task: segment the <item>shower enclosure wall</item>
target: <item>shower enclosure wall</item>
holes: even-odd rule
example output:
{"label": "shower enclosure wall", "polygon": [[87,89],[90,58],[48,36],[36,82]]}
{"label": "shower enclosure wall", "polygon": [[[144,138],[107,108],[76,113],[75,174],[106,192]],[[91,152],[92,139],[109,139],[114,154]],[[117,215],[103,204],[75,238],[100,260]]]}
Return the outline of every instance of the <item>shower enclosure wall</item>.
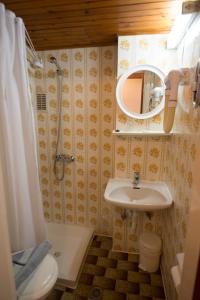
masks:
{"label": "shower enclosure wall", "polygon": [[[35,87],[37,99],[43,97],[46,101],[45,109],[35,110],[37,126],[38,152],[40,167],[40,180],[43,197],[43,204],[45,217],[48,222],[75,224],[92,227],[99,233],[112,235],[112,218],[113,214],[110,206],[105,203],[103,195],[108,178],[113,175],[114,163],[114,139],[111,134],[114,127],[115,117],[115,64],[116,47],[103,47],[101,48],[87,48],[41,52],[40,54],[44,62],[44,69],[35,71]],[[62,71],[62,103],[60,144],[58,154],[72,155],[76,158],[74,162],[65,164],[65,175],[63,181],[57,180],[54,173],[54,162],[57,144],[59,109],[58,97],[59,87],[58,76],[55,65],[50,62],[50,57],[55,57]],[[57,165],[59,177],[62,173],[62,165],[59,161]],[[37,107],[35,98],[35,109]]]}

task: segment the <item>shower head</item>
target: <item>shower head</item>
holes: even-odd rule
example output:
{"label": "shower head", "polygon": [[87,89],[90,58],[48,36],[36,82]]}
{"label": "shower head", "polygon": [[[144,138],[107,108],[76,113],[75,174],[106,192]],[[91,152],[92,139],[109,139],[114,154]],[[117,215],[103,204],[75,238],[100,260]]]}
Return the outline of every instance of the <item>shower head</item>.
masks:
{"label": "shower head", "polygon": [[56,65],[58,75],[62,75],[62,70],[59,64],[58,63],[56,58],[52,56],[51,56],[49,60],[51,62],[49,63],[55,64],[55,67]]}
{"label": "shower head", "polygon": [[49,60],[50,60],[51,63],[57,64],[57,61],[55,57],[51,56]]}

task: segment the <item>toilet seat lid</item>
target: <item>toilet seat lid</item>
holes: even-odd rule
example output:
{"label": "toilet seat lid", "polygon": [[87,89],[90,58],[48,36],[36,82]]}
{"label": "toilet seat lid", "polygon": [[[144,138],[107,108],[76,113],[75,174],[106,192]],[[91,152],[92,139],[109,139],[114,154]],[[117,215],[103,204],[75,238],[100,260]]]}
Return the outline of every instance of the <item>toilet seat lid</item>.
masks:
{"label": "toilet seat lid", "polygon": [[29,282],[28,282],[26,287],[19,298],[19,300],[34,300],[39,299],[48,293],[53,287],[57,279],[58,275],[58,268],[57,263],[53,256],[49,254],[46,255],[46,256],[37,268],[33,273],[32,277]]}

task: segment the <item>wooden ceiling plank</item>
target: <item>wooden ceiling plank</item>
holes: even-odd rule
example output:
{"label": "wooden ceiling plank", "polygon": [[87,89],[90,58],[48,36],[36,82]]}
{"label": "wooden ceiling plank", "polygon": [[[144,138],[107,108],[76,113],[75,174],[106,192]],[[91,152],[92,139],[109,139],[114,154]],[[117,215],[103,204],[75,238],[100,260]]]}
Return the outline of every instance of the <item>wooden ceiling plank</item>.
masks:
{"label": "wooden ceiling plank", "polygon": [[147,15],[143,16],[125,17],[119,17],[108,19],[104,18],[95,20],[91,19],[87,20],[83,19],[79,20],[79,22],[78,23],[76,19],[70,21],[67,19],[62,19],[57,22],[53,22],[56,20],[47,20],[49,21],[42,24],[40,24],[28,23],[29,30],[37,31],[38,30],[42,30],[50,28],[54,29],[67,28],[73,28],[94,25],[98,25],[103,23],[106,24],[115,24],[122,23],[127,24],[132,22],[139,21],[144,22],[154,20],[160,20],[160,21],[164,20],[173,21],[173,18],[168,15],[158,14],[160,15]]}
{"label": "wooden ceiling plank", "polygon": [[136,22],[144,22],[144,23],[158,20],[159,22],[166,21],[171,25],[173,21],[167,18],[151,18],[141,21],[140,21],[137,19],[132,18],[132,20],[128,22],[120,21],[120,20],[117,22],[112,22],[112,20],[107,21],[107,20],[101,23],[99,22],[89,22],[83,23],[85,22],[74,24],[70,27],[69,24],[67,24],[63,23],[63,27],[61,23],[56,24],[56,26],[54,26],[54,23],[46,23],[44,24],[40,27],[34,27],[33,24],[28,26],[26,26],[31,34],[31,32],[44,31],[49,29],[54,30],[60,31],[62,28],[71,29],[81,28],[91,26],[97,26],[103,24],[109,27],[115,24],[125,24],[123,25],[130,24]]}
{"label": "wooden ceiling plank", "polygon": [[33,41],[36,49],[53,49],[90,46],[94,46],[108,44],[116,44],[118,35],[124,35],[145,34],[167,32],[169,31],[173,22],[176,10],[180,4],[181,0],[41,0],[4,0],[8,8],[15,11],[16,15],[22,17]]}
{"label": "wooden ceiling plank", "polygon": [[[121,0],[91,1],[92,2],[86,1],[69,1],[69,3],[68,4],[66,0],[47,0],[39,1],[41,0],[27,1],[19,1],[19,2],[4,0],[4,3],[9,7],[16,11],[20,10],[20,11],[32,9],[41,11],[43,9],[47,9],[51,8],[56,9],[62,9],[64,6],[68,11],[77,10],[82,10],[96,8],[104,8],[108,7],[113,8],[117,7],[122,7],[130,5],[147,4],[154,2],[154,3],[169,2],[169,0]],[[171,2],[176,2],[176,0],[171,0]]]}
{"label": "wooden ceiling plank", "polygon": [[48,29],[44,31],[36,31],[31,33],[32,38],[35,37],[39,36],[52,35],[61,35],[64,33],[70,34],[70,36],[75,35],[84,35],[85,31],[90,32],[90,31],[95,32],[101,33],[105,35],[108,32],[113,31],[115,32],[121,29],[129,29],[133,30],[135,28],[141,27],[140,28],[149,26],[152,28],[156,26],[160,25],[168,27],[168,22],[163,20],[162,24],[159,20],[157,21],[153,21],[144,23],[142,22],[134,22],[127,24],[115,24],[111,26],[107,27],[107,25],[99,25],[91,27],[89,26],[84,27],[83,32],[82,34],[81,30],[82,28],[71,29],[67,28],[63,28],[58,31],[56,30]]}
{"label": "wooden ceiling plank", "polygon": [[16,15],[24,17],[28,15],[30,19],[39,18],[50,17],[50,18],[55,15],[59,17],[73,17],[94,16],[108,14],[113,14],[113,13],[117,14],[126,12],[137,11],[142,11],[144,12],[148,10],[161,9],[168,9],[166,8],[176,11],[177,3],[177,1],[173,1],[170,4],[168,0],[167,2],[162,2],[160,3],[156,2],[152,2],[147,5],[142,3],[134,5],[128,5],[112,7],[85,9],[80,9],[75,11],[71,11],[66,8],[66,6],[62,6],[59,10],[53,10],[53,8],[52,7],[46,10],[30,7],[30,9],[20,10],[15,9]]}
{"label": "wooden ceiling plank", "polygon": [[[130,18],[144,16],[149,15],[147,16],[156,15],[163,15],[165,12],[165,10],[161,10],[159,9],[157,10],[151,10],[146,13],[142,11],[125,12],[118,14],[106,14],[103,16],[86,16],[81,18],[71,17],[71,20],[79,22],[82,21],[91,21],[95,22],[97,20],[102,20],[102,22],[106,19],[113,19],[118,18],[116,19],[123,18]],[[39,18],[34,18],[36,19],[28,18],[24,18],[25,23],[28,27],[30,24],[34,24],[38,22],[38,24],[46,24],[50,21],[55,22],[56,25],[56,22],[67,22],[65,21],[70,19],[64,16],[57,17],[55,16],[50,17],[48,16],[49,17]]]}

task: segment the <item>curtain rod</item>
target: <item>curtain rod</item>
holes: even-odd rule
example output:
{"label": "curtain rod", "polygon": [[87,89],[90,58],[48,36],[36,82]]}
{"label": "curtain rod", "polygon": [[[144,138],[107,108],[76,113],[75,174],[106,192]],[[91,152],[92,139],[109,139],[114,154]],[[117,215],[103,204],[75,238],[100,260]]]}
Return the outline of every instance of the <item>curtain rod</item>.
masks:
{"label": "curtain rod", "polygon": [[26,47],[28,52],[31,57],[31,59],[28,58],[28,60],[33,68],[43,68],[43,63],[41,58],[36,51],[29,34],[25,26],[25,33],[27,46]]}

